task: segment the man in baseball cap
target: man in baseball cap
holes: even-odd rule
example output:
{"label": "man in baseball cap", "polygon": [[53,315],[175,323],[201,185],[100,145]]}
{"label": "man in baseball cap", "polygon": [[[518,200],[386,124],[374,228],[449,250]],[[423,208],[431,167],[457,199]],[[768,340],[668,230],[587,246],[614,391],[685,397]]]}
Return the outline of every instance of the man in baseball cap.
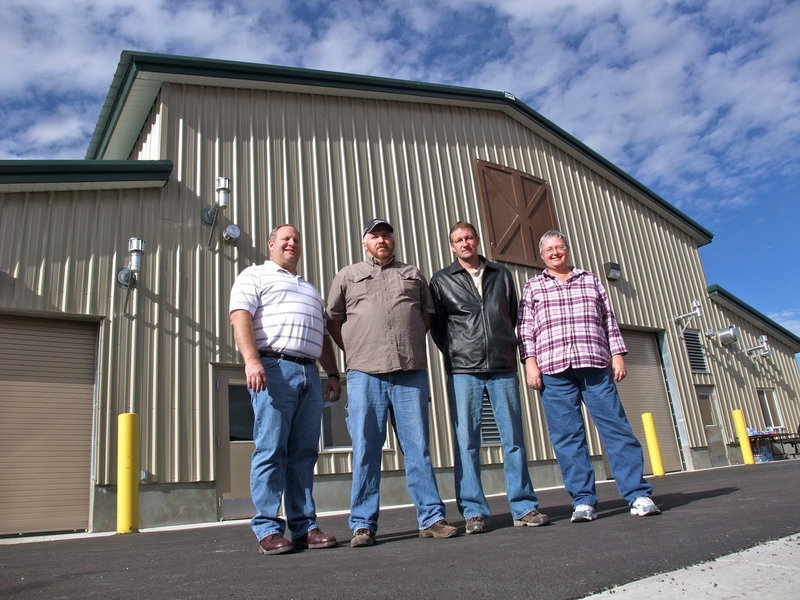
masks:
{"label": "man in baseball cap", "polygon": [[394,232],[393,228],[389,222],[383,219],[379,218],[373,218],[365,223],[362,238],[375,229],[379,226],[385,226],[391,234]]}
{"label": "man in baseball cap", "polygon": [[348,370],[348,425],[353,447],[353,477],[349,525],[353,532],[351,548],[373,546],[378,526],[382,449],[386,440],[387,422],[392,416],[404,459],[408,491],[416,507],[420,538],[449,538],[457,535],[457,530],[445,521],[445,508],[439,493],[429,453],[429,395],[427,371],[426,336],[434,309],[427,282],[417,267],[395,260],[393,228],[385,219],[375,218],[364,224],[362,240],[367,259],[343,268],[333,280],[327,299],[328,331],[335,342],[345,350]]}

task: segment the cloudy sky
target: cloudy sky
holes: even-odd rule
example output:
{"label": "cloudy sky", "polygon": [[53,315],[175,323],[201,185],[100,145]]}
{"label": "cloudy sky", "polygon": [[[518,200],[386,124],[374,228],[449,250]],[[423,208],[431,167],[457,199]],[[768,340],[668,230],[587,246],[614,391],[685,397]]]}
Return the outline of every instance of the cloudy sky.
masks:
{"label": "cloudy sky", "polygon": [[614,163],[714,233],[714,242],[701,250],[709,284],[717,283],[800,336],[800,160],[800,44],[795,40],[800,26],[800,2],[789,0],[236,0],[224,1],[184,0],[6,0],[0,27],[0,159],[82,159],[123,49],[295,66],[508,91]]}

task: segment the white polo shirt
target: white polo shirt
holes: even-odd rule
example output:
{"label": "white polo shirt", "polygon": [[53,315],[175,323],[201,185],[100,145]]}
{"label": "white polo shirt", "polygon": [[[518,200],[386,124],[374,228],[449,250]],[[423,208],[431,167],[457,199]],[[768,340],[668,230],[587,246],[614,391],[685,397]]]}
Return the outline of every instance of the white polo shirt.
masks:
{"label": "white polo shirt", "polygon": [[252,314],[256,345],[259,349],[316,359],[322,354],[322,342],[325,331],[324,307],[320,294],[314,286],[298,275],[294,275],[268,259],[264,264],[248,267],[238,275],[232,287],[230,301],[230,311],[245,310]]}

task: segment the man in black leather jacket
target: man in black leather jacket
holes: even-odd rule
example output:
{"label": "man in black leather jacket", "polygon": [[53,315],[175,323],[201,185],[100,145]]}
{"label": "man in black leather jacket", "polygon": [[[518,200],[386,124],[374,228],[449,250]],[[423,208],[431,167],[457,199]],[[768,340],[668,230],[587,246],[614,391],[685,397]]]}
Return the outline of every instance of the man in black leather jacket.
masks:
{"label": "man in black leather jacket", "polygon": [[506,491],[515,526],[539,526],[549,523],[549,518],[538,510],[539,502],[535,494],[528,469],[523,433],[517,367],[517,338],[515,333],[518,305],[517,295],[511,274],[506,267],[489,261],[478,254],[479,238],[473,225],[459,220],[450,230],[450,245],[457,258],[452,264],[433,275],[430,285],[435,309],[431,330],[434,341],[443,354],[448,378],[448,394],[454,435],[455,481],[458,508],[466,522],[466,534],[484,533],[489,511],[480,476],[481,412],[484,395],[488,395],[498,428],[503,448]]}

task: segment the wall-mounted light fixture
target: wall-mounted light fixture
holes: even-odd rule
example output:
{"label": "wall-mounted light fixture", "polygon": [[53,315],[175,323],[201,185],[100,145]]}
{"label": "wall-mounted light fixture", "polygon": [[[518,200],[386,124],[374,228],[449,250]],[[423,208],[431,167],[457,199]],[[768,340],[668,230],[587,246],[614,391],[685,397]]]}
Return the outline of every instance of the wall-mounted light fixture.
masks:
{"label": "wall-mounted light fixture", "polygon": [[683,324],[685,320],[687,322],[682,328],[681,333],[682,335],[688,325],[688,321],[695,317],[702,318],[702,311],[701,304],[699,300],[695,299],[692,302],[694,309],[691,311],[684,314],[673,316],[674,322],[679,325]]}
{"label": "wall-mounted light fixture", "polygon": [[206,247],[211,248],[212,239],[219,210],[228,207],[231,188],[231,179],[224,177],[217,177],[215,185],[216,196],[215,203],[210,207],[206,207],[201,210],[201,223],[205,226],[211,229]]}
{"label": "wall-mounted light fixture", "polygon": [[131,288],[136,288],[137,276],[141,268],[141,261],[144,250],[145,243],[143,239],[136,237],[130,237],[128,243],[128,250],[130,255],[128,265],[121,267],[117,270],[116,277],[117,284],[126,290],[123,312],[124,317],[128,315],[127,311]]}
{"label": "wall-mounted light fixture", "polygon": [[605,262],[604,265],[604,271],[607,279],[612,281],[616,281],[620,279],[621,275],[621,268],[620,264],[612,262]]}
{"label": "wall-mounted light fixture", "polygon": [[717,339],[721,345],[726,346],[736,343],[739,337],[738,330],[733,326],[731,325],[724,329],[709,329],[705,331],[705,336],[709,339],[717,338]]}
{"label": "wall-mounted light fixture", "polygon": [[222,235],[223,239],[233,244],[235,244],[241,235],[241,231],[237,224],[230,224],[223,230]]}
{"label": "wall-mounted light fixture", "polygon": [[768,341],[768,337],[765,335],[761,335],[758,339],[759,345],[745,349],[747,354],[751,356],[755,354],[757,358],[758,357],[768,357],[772,355],[772,350],[769,346]]}

